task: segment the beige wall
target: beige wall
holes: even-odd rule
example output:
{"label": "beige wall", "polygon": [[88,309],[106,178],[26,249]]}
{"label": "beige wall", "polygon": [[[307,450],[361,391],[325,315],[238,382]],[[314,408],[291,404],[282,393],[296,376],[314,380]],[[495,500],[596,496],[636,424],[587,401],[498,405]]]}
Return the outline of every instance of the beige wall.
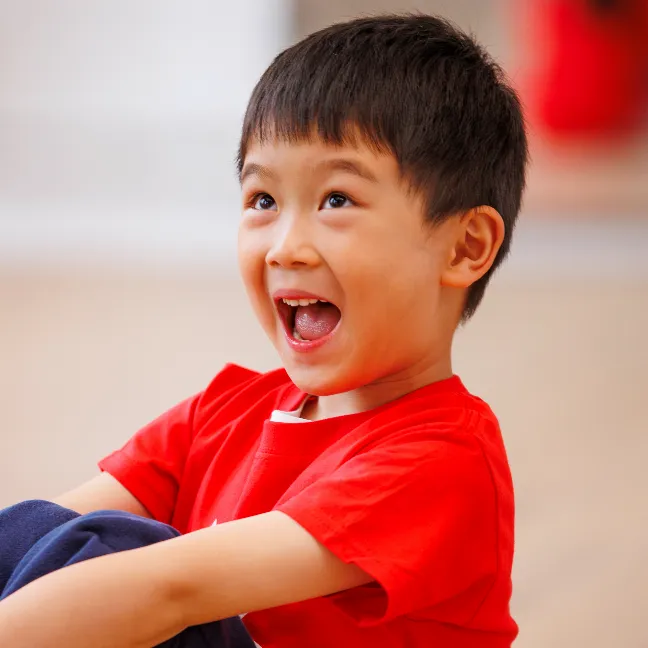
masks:
{"label": "beige wall", "polygon": [[507,57],[509,40],[501,18],[506,0],[421,0],[417,1],[391,0],[330,0],[323,2],[316,0],[296,0],[295,5],[295,26],[296,36],[300,37],[336,21],[348,19],[361,15],[369,15],[379,13],[417,11],[445,16],[463,27],[475,33],[499,57]]}

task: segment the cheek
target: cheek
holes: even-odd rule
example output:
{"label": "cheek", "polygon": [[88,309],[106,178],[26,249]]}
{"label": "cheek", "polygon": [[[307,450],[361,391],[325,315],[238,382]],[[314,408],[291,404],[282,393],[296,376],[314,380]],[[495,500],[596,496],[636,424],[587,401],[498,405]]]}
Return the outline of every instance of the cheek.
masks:
{"label": "cheek", "polygon": [[357,269],[363,270],[349,275],[347,285],[353,285],[353,296],[349,293],[349,297],[353,305],[354,325],[362,328],[364,340],[369,344],[376,344],[378,340],[387,340],[388,347],[393,345],[393,335],[397,333],[399,338],[420,341],[427,338],[436,314],[440,297],[440,273],[436,259],[423,250],[413,247],[385,255],[379,259],[359,258]]}
{"label": "cheek", "polygon": [[238,262],[240,275],[251,303],[263,326],[266,327],[269,320],[270,305],[265,286],[265,261],[266,253],[262,243],[257,236],[240,228],[238,240]]}
{"label": "cheek", "polygon": [[239,226],[237,250],[239,266],[242,277],[247,285],[248,281],[254,281],[256,276],[263,273],[268,246],[264,236],[257,229],[247,226],[245,221]]}

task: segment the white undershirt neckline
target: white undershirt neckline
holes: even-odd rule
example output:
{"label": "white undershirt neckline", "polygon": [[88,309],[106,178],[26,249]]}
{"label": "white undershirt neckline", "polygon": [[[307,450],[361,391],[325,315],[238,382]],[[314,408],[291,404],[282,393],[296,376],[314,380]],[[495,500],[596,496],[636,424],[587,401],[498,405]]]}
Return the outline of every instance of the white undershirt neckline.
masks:
{"label": "white undershirt neckline", "polygon": [[301,417],[302,412],[306,403],[309,399],[308,395],[299,406],[297,409],[287,412],[280,410],[274,410],[271,415],[270,420],[271,422],[286,423],[309,423],[310,421]]}

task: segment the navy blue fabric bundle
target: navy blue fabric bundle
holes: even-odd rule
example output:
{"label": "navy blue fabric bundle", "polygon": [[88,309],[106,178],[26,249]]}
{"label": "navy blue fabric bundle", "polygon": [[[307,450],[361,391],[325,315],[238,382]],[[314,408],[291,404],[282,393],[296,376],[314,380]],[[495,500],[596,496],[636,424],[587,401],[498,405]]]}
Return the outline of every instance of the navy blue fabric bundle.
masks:
{"label": "navy blue fabric bundle", "polygon": [[[66,566],[99,556],[145,546],[178,536],[178,532],[170,526],[121,511],[98,511],[83,516],[50,502],[35,500],[21,503],[0,511],[0,600],[41,576]],[[239,617],[189,628],[159,646],[161,648],[254,648],[254,644]]]}

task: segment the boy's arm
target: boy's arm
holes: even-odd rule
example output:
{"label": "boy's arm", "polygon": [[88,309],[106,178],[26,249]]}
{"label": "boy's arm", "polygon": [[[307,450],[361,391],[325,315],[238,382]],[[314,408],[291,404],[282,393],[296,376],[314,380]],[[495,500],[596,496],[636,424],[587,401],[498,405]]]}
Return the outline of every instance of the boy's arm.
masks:
{"label": "boy's arm", "polygon": [[90,560],[47,575],[0,602],[0,645],[16,648],[85,647],[91,644],[99,648],[148,648],[170,638],[189,626],[331,594],[370,582],[371,578],[357,566],[344,563],[289,517],[278,511],[264,514],[206,529],[147,547]]}
{"label": "boy's arm", "polygon": [[104,472],[78,487],[52,500],[56,504],[72,510],[82,515],[99,510],[119,510],[150,518],[150,514],[142,504],[116,479],[108,473]]}

